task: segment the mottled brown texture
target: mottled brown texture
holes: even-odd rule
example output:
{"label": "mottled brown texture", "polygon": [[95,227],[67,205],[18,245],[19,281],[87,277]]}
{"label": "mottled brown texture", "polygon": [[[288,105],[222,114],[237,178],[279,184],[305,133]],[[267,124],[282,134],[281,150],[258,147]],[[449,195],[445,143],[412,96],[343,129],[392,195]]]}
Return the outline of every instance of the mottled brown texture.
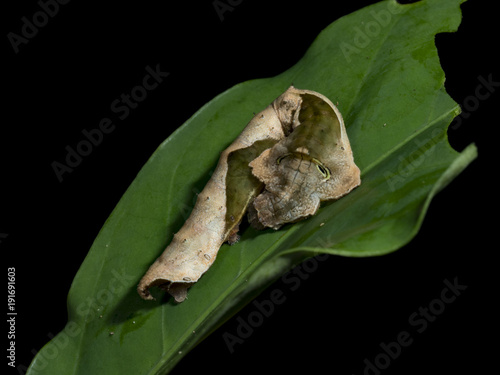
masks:
{"label": "mottled brown texture", "polygon": [[[228,240],[232,242],[237,239],[237,228],[239,221],[228,223],[226,216],[227,209],[226,194],[226,178],[228,170],[228,158],[231,153],[251,146],[256,142],[266,140],[273,140],[277,142],[285,136],[278,114],[271,104],[261,112],[255,115],[242,132],[227,149],[222,152],[217,166],[209,181],[197,199],[195,207],[183,226],[174,236],[171,242],[160,256],[150,267],[139,283],[137,290],[141,297],[148,300],[152,299],[149,289],[154,286],[158,286],[172,295],[177,302],[182,302],[186,297],[188,288],[199,279],[204,272],[212,265],[222,244]],[[242,207],[243,214],[248,207]]]}
{"label": "mottled brown texture", "polygon": [[266,150],[249,164],[254,175],[265,184],[265,190],[255,198],[250,221],[258,228],[263,226],[277,229],[286,223],[292,223],[315,214],[320,206],[320,202],[337,199],[348,193],[360,184],[360,170],[355,164],[341,114],[328,99],[320,94],[304,90],[293,90],[293,94],[300,98],[293,102],[299,107],[294,111],[297,115],[293,121],[291,133],[270,149]]}
{"label": "mottled brown texture", "polygon": [[327,98],[315,92],[290,88],[254,117],[234,142],[222,152],[217,167],[208,183],[198,197],[195,207],[183,226],[174,236],[171,242],[142,278],[137,289],[140,296],[145,299],[152,299],[149,289],[156,285],[172,295],[178,303],[187,297],[187,289],[194,284],[213,263],[222,244],[227,241],[231,243],[238,240],[238,227],[244,213],[249,209],[249,220],[260,229],[267,227],[276,229],[285,223],[293,222],[314,214],[323,200],[337,199],[359,185],[359,170],[354,164],[350,147],[340,113]]}

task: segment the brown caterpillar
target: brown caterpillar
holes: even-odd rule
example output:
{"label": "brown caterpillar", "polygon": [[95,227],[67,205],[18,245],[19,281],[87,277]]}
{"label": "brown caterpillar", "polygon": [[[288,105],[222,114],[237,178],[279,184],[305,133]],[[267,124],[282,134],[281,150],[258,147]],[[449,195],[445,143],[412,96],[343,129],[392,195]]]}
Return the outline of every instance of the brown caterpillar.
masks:
{"label": "brown caterpillar", "polygon": [[237,239],[238,226],[247,211],[251,225],[259,229],[270,228],[277,229],[287,223],[292,223],[315,214],[322,201],[337,199],[348,193],[360,184],[360,171],[354,162],[351,149],[341,114],[328,98],[314,91],[296,89],[292,85],[265,109],[256,115],[229,147],[222,152],[217,167],[210,180],[198,197],[192,213],[159,258],[154,262],[139,283],[138,292],[143,299],[153,299],[148,289],[156,285],[171,294],[180,303],[187,297],[187,289],[196,282],[213,263],[220,247],[225,242],[234,243]]}

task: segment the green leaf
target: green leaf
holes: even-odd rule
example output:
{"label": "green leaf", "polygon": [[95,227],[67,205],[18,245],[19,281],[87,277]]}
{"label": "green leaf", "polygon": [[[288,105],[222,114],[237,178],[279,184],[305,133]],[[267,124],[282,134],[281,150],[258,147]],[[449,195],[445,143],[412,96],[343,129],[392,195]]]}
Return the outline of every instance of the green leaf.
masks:
{"label": "green leaf", "polygon": [[[461,20],[460,0],[424,0],[408,5],[399,5],[393,0],[388,0],[373,5],[338,20],[324,30],[297,64],[279,76],[241,83],[219,95],[201,109],[161,145],[142,169],[104,225],[75,278],[68,297],[69,321],[65,329],[40,351],[31,365],[28,374],[165,374],[192,348],[267,285],[296,263],[319,252],[357,257],[386,254],[403,246],[417,233],[431,199],[475,158],[477,149],[472,145],[460,154],[451,148],[446,137],[447,126],[459,112],[459,107],[444,91],[444,74],[440,66],[434,39],[436,33],[456,30]],[[216,164],[219,154],[240,132],[252,117],[252,113],[261,111],[292,83],[298,88],[318,91],[337,103],[344,118],[355,160],[362,172],[362,185],[341,200],[324,205],[315,217],[293,225],[288,225],[277,231],[245,229],[239,244],[222,247],[212,268],[189,290],[188,299],[179,305],[165,299],[161,291],[153,291],[157,301],[144,301],[136,294],[136,285],[148,267],[163,250],[187,217],[194,201],[194,192],[201,191]],[[202,159],[193,149],[205,151]]]}

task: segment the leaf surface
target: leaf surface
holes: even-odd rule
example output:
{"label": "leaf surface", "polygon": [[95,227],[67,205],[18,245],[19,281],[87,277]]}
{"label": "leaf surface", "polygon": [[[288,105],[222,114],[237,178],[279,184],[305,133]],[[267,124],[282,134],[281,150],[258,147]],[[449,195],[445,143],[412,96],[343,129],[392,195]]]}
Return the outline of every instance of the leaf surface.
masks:
{"label": "leaf surface", "polygon": [[[477,149],[472,145],[459,154],[451,148],[446,137],[447,127],[459,112],[459,107],[445,91],[443,74],[434,42],[436,33],[456,30],[461,20],[460,5],[463,0],[424,0],[408,5],[400,5],[393,0],[388,0],[373,5],[337,20],[323,31],[296,65],[276,77],[243,82],[214,98],[162,143],[141,170],[102,228],[73,282],[68,298],[69,321],[65,329],[42,349],[31,364],[28,374],[72,375],[83,374],[165,374],[192,348],[265,287],[296,263],[319,252],[356,257],[382,255],[401,248],[417,233],[431,199],[475,158]],[[240,133],[254,113],[263,109],[293,82],[295,87],[320,92],[336,104],[343,115],[356,163],[361,169],[362,185],[340,200],[324,205],[316,216],[296,224],[285,226],[279,230],[256,231],[249,227],[243,230],[241,240],[233,246],[223,245],[212,268],[189,290],[187,301],[177,305],[163,297],[163,292],[153,290],[156,301],[143,301],[136,292],[137,283],[149,266],[163,250],[188,216],[196,198],[194,193],[202,190],[216,164],[220,152]],[[203,157],[192,150],[203,150]]]}

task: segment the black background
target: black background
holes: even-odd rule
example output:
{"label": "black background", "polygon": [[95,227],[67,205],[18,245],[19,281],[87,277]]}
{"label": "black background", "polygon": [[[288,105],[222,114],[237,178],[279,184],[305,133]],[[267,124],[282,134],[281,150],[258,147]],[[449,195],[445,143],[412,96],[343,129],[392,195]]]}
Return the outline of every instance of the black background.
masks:
{"label": "black background", "polygon": [[[220,19],[211,2],[127,2],[109,1],[104,3],[75,1],[60,6],[59,11],[16,55],[6,36],[10,32],[20,33],[23,15],[30,19],[40,9],[36,1],[28,1],[2,12],[3,108],[0,135],[0,233],[9,234],[0,244],[6,267],[16,267],[17,285],[16,364],[28,366],[34,354],[67,322],[66,299],[72,280],[103,223],[156,147],[205,103],[233,85],[249,79],[274,76],[296,63],[321,30],[337,19],[376,1],[244,1]],[[449,130],[450,143],[459,151],[474,141],[479,149],[479,158],[434,199],[420,231],[413,241],[395,253],[380,258],[352,259],[329,257],[294,291],[280,279],[256,300],[267,300],[272,289],[282,290],[287,300],[231,354],[223,341],[223,332],[235,333],[239,317],[245,319],[256,308],[250,304],[187,355],[171,373],[178,374],[204,370],[226,374],[243,371],[301,373],[307,371],[323,371],[334,374],[363,374],[364,358],[372,360],[381,352],[380,343],[393,341],[402,330],[411,331],[414,341],[382,374],[452,373],[457,371],[479,373],[490,368],[498,333],[492,330],[495,294],[493,286],[493,255],[499,245],[489,242],[496,217],[495,172],[487,143],[494,141],[492,131],[499,124],[494,112],[499,92],[494,92],[454,130]],[[480,76],[500,81],[494,8],[486,8],[477,0],[462,4],[463,21],[457,33],[438,35],[436,42],[446,78],[446,90],[460,104],[475,92]],[[51,162],[64,160],[66,145],[76,145],[82,138],[81,130],[95,128],[101,119],[112,115],[109,103],[141,82],[148,65],[171,73],[125,120],[116,123],[118,127],[60,183],[51,167]],[[409,316],[440,296],[445,280],[455,280],[468,288],[420,335],[408,324]]]}

